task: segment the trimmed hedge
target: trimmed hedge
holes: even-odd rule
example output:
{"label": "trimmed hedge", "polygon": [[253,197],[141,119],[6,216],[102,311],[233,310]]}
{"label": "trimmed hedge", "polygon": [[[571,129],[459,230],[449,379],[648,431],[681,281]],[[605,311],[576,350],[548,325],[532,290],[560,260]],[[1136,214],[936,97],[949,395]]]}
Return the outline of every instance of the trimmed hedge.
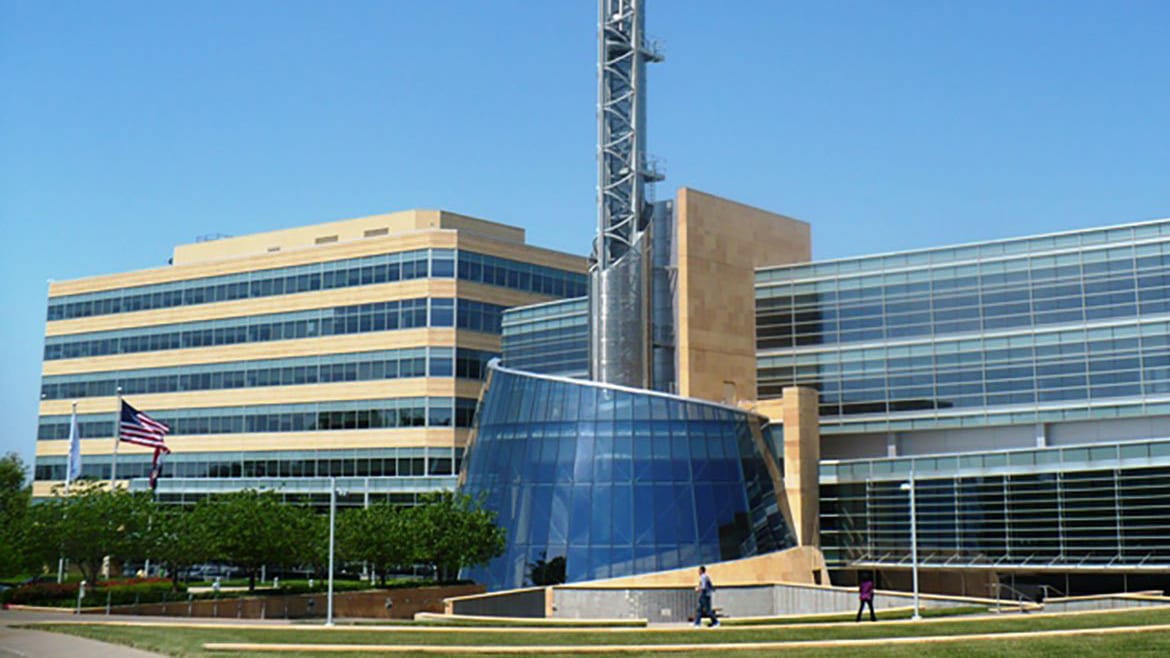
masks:
{"label": "trimmed hedge", "polygon": [[[99,582],[96,587],[88,587],[83,605],[104,605],[108,601],[112,605],[153,602],[176,599],[184,595],[180,592],[173,592],[171,580],[160,578],[136,578],[132,579],[117,579]],[[66,606],[76,604],[80,584],[76,582],[60,583],[35,583],[0,592],[0,601],[7,604],[30,605]]]}

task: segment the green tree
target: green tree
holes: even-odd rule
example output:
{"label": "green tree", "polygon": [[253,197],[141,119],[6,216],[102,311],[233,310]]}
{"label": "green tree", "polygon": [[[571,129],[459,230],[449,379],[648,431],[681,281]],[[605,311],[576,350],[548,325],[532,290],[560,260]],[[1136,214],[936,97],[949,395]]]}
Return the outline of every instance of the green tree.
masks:
{"label": "green tree", "polygon": [[68,495],[59,495],[30,507],[24,533],[24,546],[31,557],[45,564],[55,562],[60,555],[74,563],[90,583],[96,583],[104,558],[142,559],[147,551],[151,510],[154,505],[149,494],[144,492],[132,493],[122,489],[109,490],[104,483],[82,481],[74,484]]}
{"label": "green tree", "polygon": [[248,575],[250,592],[254,590],[258,571],[263,566],[289,567],[319,561],[321,537],[319,520],[308,508],[282,503],[275,493],[247,490],[210,497],[197,504],[188,523],[193,524],[209,536],[207,555],[211,558],[241,566]]}
{"label": "green tree", "polygon": [[548,559],[546,552],[541,552],[541,558],[533,562],[528,563],[529,579],[533,586],[550,586],[564,583],[566,578],[566,557],[558,556]]}
{"label": "green tree", "polygon": [[392,567],[411,563],[413,555],[411,536],[409,530],[407,513],[389,504],[377,504],[369,507],[346,510],[338,516],[336,532],[337,551],[343,560],[354,562],[361,561],[369,563],[380,576],[380,581],[384,586],[387,571]]}
{"label": "green tree", "polygon": [[483,564],[504,552],[506,535],[504,530],[495,524],[495,513],[482,508],[479,502],[466,494],[445,492],[424,498],[423,503],[408,510],[408,531],[413,540],[414,562],[434,565],[439,580],[447,580],[455,577],[461,568]]}
{"label": "green tree", "polygon": [[166,568],[171,575],[173,587],[178,588],[180,574],[191,566],[211,559],[212,549],[212,541],[207,529],[196,523],[195,515],[188,509],[178,506],[168,506],[156,505],[151,520],[148,555]]}
{"label": "green tree", "polygon": [[22,571],[27,567],[26,553],[22,549],[22,533],[28,512],[31,495],[31,490],[26,481],[27,469],[19,455],[13,452],[0,459],[0,577],[13,575]]}

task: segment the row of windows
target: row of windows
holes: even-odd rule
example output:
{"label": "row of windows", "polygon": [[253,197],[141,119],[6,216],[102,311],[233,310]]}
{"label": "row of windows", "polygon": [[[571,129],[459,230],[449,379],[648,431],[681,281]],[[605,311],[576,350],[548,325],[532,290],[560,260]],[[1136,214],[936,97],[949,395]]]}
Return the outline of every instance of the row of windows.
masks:
{"label": "row of windows", "polygon": [[[1165,561],[1170,555],[1170,527],[1164,521],[1170,510],[1170,470],[1163,468],[1130,469],[973,477],[919,479],[915,487],[919,509],[917,534],[919,546],[939,562],[958,563],[968,560],[1009,563],[1030,560],[1116,564]],[[898,481],[822,485],[821,520],[826,557],[836,564],[857,560],[905,560],[910,550],[908,500]]]}
{"label": "row of windows", "polygon": [[758,361],[759,396],[776,397],[787,386],[810,386],[820,391],[824,416],[1036,404],[1145,396],[1165,397],[1170,391],[1170,323],[1151,322],[1138,325],[1090,328],[1005,337],[985,337],[908,345],[816,351],[761,356]]}
{"label": "row of windows", "polygon": [[886,348],[852,349],[759,357],[759,366],[795,376],[855,374],[866,373],[871,376],[896,375],[918,371],[930,373],[957,369],[966,370],[983,366],[996,367],[1052,361],[1080,363],[1087,359],[1098,359],[1139,352],[1148,355],[1160,354],[1170,350],[1170,334],[1145,333],[1147,329],[1157,330],[1167,323],[1152,323],[1143,328],[1140,338],[1135,327],[1123,327],[1070,331],[1041,335],[940,342]]}
{"label": "row of windows", "polygon": [[515,333],[510,327],[505,327],[502,339],[503,363],[509,367],[533,372],[579,376],[588,372],[588,326],[582,322],[571,326],[535,332]]}
{"label": "row of windows", "polygon": [[47,337],[44,352],[44,360],[51,360],[284,340],[427,327],[455,327],[499,334],[500,316],[505,307],[471,300],[440,298],[413,299],[209,321],[175,324],[111,331]]}
{"label": "row of windows", "polygon": [[497,354],[478,350],[426,347],[395,350],[227,363],[208,365],[158,368],[127,371],[48,376],[44,378],[41,395],[46,400],[114,396],[119,388],[127,395],[277,386],[422,377],[454,377],[482,380],[486,374],[486,364]]}
{"label": "row of windows", "polygon": [[[389,477],[449,476],[457,472],[462,453],[458,450],[453,464],[450,450],[445,450],[440,454],[404,456],[366,457],[337,457],[258,459],[251,458],[233,459],[214,454],[184,455],[182,459],[171,457],[164,462],[162,478],[244,478]],[[118,460],[118,477],[129,479],[149,477],[151,461],[133,456],[125,456]],[[81,477],[103,480],[111,478],[111,460],[101,457],[87,457],[83,463]],[[65,461],[43,463],[39,459],[35,467],[35,479],[43,481],[56,481],[65,480]]]}
{"label": "row of windows", "polygon": [[458,279],[478,282],[559,297],[579,297],[587,293],[587,275],[513,261],[494,256],[459,250],[458,255]]}
{"label": "row of windows", "polygon": [[[877,256],[869,256],[790,266],[778,266],[760,270],[756,276],[760,283],[813,277],[854,276],[860,272],[879,271],[912,267],[932,266],[937,270],[958,262],[982,261],[972,267],[995,268],[1010,264],[1024,254],[1034,262],[1043,262],[1078,256],[1081,252],[1096,258],[1107,258],[1112,255],[1125,253],[1132,249],[1132,241],[1154,240],[1170,234],[1170,222],[1163,221],[1134,225],[1111,227],[1053,235],[1034,236],[969,245],[928,249]],[[1156,249],[1159,245],[1138,245],[1137,252],[1139,256]],[[1119,243],[1119,247],[1101,248],[1106,245]]]}
{"label": "row of windows", "polygon": [[1142,396],[1164,396],[1170,393],[1170,352],[1157,354],[1122,353],[1099,359],[1045,360],[994,367],[973,364],[968,368],[931,371],[926,369],[898,374],[872,375],[849,373],[832,376],[794,373],[791,368],[761,368],[760,373],[760,397],[776,397],[786,387],[795,385],[816,388],[820,393],[823,415],[830,416],[871,413],[1030,404],[1069,401],[1083,401]]}
{"label": "row of windows", "polygon": [[574,298],[524,306],[511,309],[505,318],[505,324],[526,324],[542,318],[587,315],[589,310],[588,297],[578,297]]}
{"label": "row of windows", "polygon": [[446,249],[424,249],[411,251],[221,276],[56,297],[49,299],[48,316],[49,321],[150,310],[359,286],[430,277],[449,278],[456,276],[456,261],[460,279],[561,297],[584,294],[586,278],[583,274],[469,252]]}
{"label": "row of windows", "polygon": [[[298,432],[413,427],[471,427],[477,401],[473,399],[432,397],[319,403],[176,410],[151,412],[152,417],[169,426],[173,435],[193,435]],[[99,438],[112,437],[114,433],[114,414],[82,414],[77,417],[80,438]],[[39,421],[38,440],[56,440],[69,438],[70,416],[42,416]]]}
{"label": "row of windows", "polygon": [[1136,259],[1134,249],[1128,247],[1102,252],[1077,253],[1015,261],[1010,263],[988,263],[976,265],[922,269],[909,272],[894,272],[864,277],[762,285],[757,288],[757,298],[794,298],[798,307],[817,303],[853,303],[903,299],[926,293],[932,293],[937,296],[1017,288],[1029,285],[1040,288],[1065,282],[1074,283],[1084,280],[1089,283],[1110,279],[1132,279],[1135,274],[1141,279],[1140,287],[1158,287],[1156,278],[1170,266],[1170,243],[1138,246]]}
{"label": "row of windows", "polygon": [[[977,275],[949,281],[926,281],[890,286],[828,292],[779,294],[775,288],[759,289],[756,312],[758,349],[783,349],[805,345],[890,340],[909,337],[965,333],[1156,314],[1170,312],[1170,276],[1166,275],[1170,255],[1139,260],[1153,260],[1135,274],[1133,261],[1086,263],[1082,270],[1080,266],[1053,268],[1059,278],[1041,285],[1027,272],[998,274],[996,287]],[[1100,267],[1107,271],[1096,277],[1087,274]]]}

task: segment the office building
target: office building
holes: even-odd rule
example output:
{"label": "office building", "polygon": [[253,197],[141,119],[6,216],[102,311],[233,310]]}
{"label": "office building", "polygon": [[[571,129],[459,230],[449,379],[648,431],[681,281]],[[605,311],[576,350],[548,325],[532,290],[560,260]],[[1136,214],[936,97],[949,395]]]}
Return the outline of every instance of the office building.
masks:
{"label": "office building", "polygon": [[1170,268],[1170,220],[982,243],[760,269],[756,277],[759,396],[764,400],[793,385],[815,389],[820,394],[821,468],[821,544],[830,568],[905,570],[910,558],[908,498],[899,486],[913,478],[918,493],[920,562],[942,586],[985,594],[981,584],[991,573],[1049,585],[1061,591],[1165,586],[1170,567]]}
{"label": "office building", "polygon": [[[172,427],[167,441],[172,450],[157,492],[162,501],[190,501],[208,493],[250,487],[274,488],[291,495],[325,498],[328,476],[340,477],[356,501],[372,496],[410,503],[419,492],[452,488],[488,361],[500,353],[501,313],[513,306],[585,294],[585,259],[524,244],[524,230],[442,211],[416,210],[177,246],[169,267],[52,283],[49,294],[34,493],[45,497],[64,477],[71,403],[77,400],[84,477],[111,478],[117,388],[131,404]],[[121,445],[116,477],[123,486],[144,487],[151,457],[142,447]]]}

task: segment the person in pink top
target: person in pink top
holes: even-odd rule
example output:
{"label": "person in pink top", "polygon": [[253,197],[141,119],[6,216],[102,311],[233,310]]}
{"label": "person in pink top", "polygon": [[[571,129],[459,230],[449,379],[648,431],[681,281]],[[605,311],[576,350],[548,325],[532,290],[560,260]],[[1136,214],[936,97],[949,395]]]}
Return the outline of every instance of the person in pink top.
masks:
{"label": "person in pink top", "polygon": [[873,604],[875,589],[875,585],[872,574],[864,572],[860,575],[859,582],[859,592],[860,606],[857,614],[856,621],[860,623],[865,606],[868,604],[871,621],[876,621],[876,617]]}

